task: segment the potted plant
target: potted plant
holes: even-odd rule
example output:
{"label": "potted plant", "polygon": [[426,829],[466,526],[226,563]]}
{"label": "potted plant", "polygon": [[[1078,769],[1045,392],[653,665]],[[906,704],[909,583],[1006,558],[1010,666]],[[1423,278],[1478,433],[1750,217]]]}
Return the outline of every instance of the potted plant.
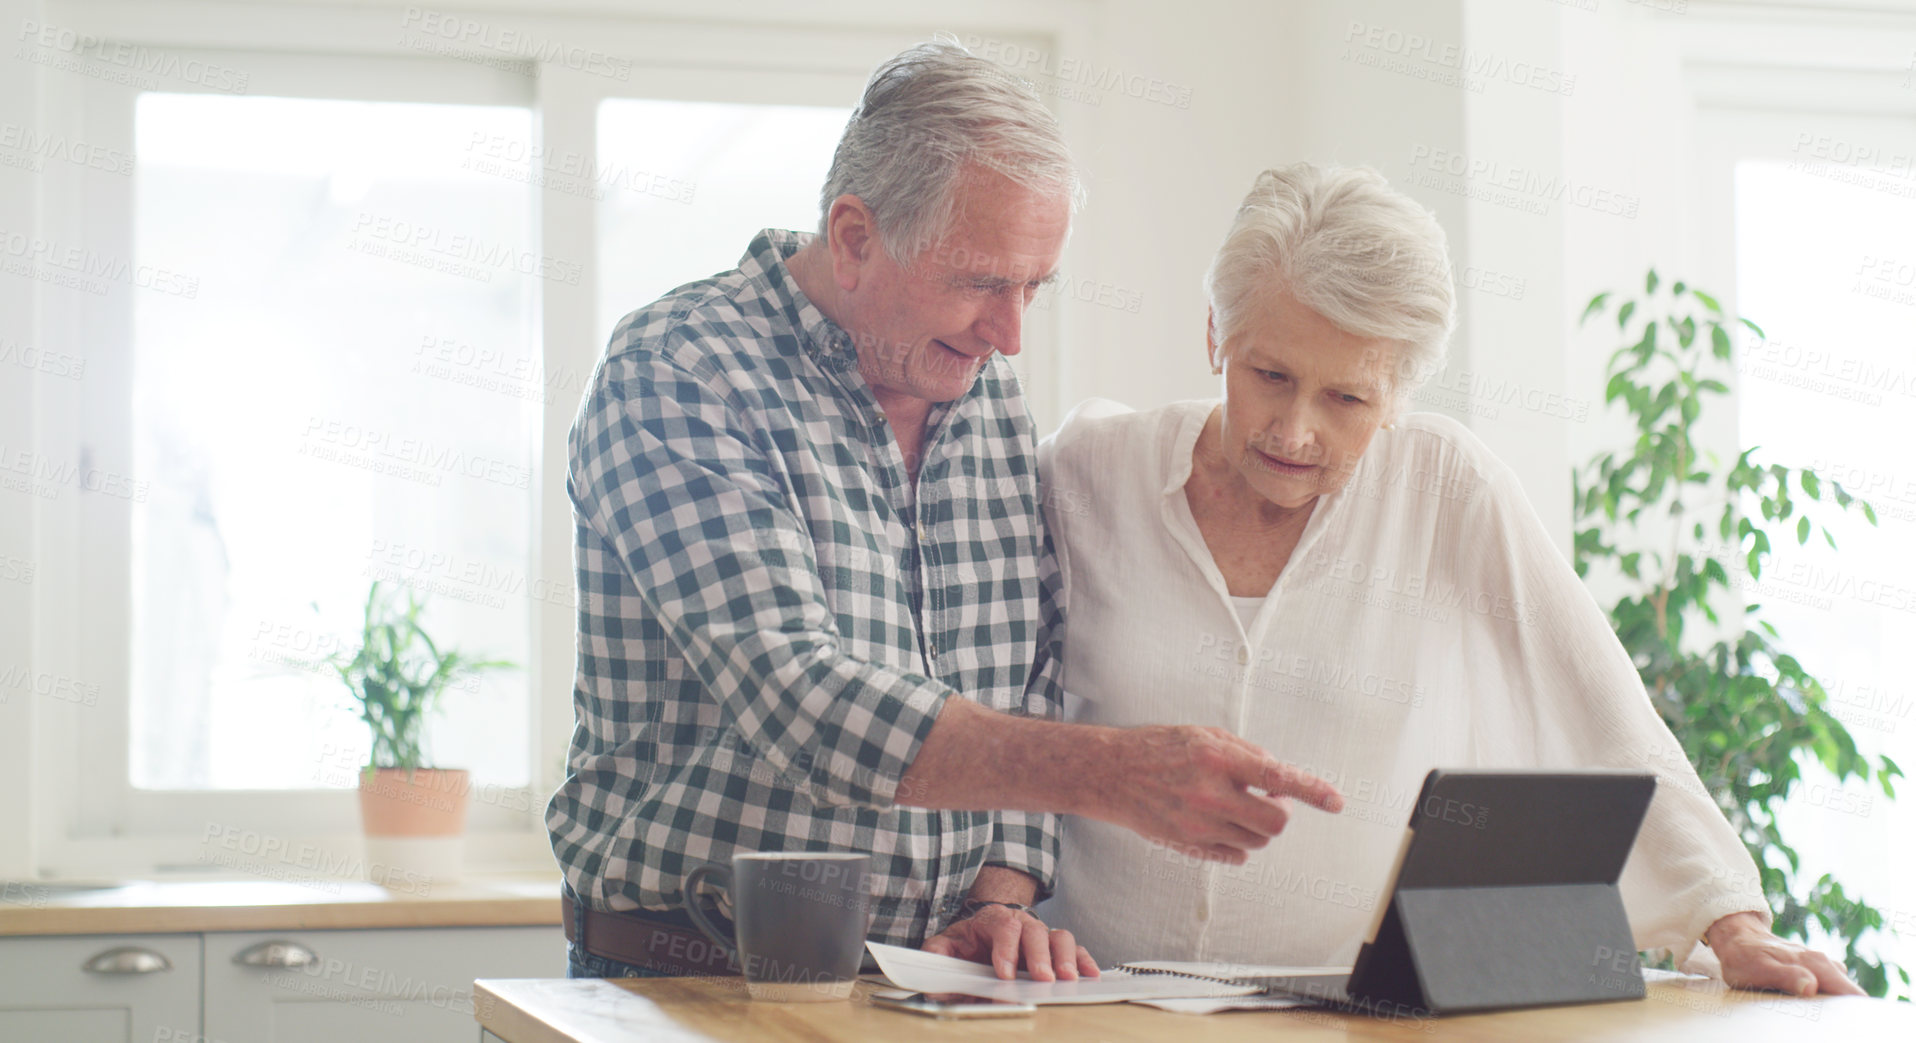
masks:
{"label": "potted plant", "polygon": [[416,889],[422,881],[457,879],[462,864],[464,829],[470,789],[469,771],[431,766],[425,752],[427,723],[448,688],[491,670],[512,667],[508,661],[476,659],[452,648],[440,648],[419,621],[425,604],[408,590],[402,607],[395,592],[374,581],[368,590],[358,648],[335,653],[327,660],[351,693],[359,716],[372,732],[371,760],[359,773],[359,802],[367,849],[366,872],[377,883]]}
{"label": "potted plant", "polygon": [[1744,593],[1755,591],[1776,546],[1792,539],[1801,546],[1817,534],[1837,545],[1825,518],[1854,508],[1875,525],[1872,506],[1816,472],[1764,461],[1753,446],[1726,463],[1698,450],[1697,425],[1708,400],[1727,394],[1734,350],[1730,332],[1740,324],[1763,337],[1757,324],[1727,315],[1715,298],[1682,282],[1666,284],[1651,270],[1639,295],[1599,294],[1589,302],[1582,319],[1613,315],[1622,343],[1610,358],[1605,403],[1620,403],[1633,422],[1633,437],[1624,449],[1600,453],[1573,474],[1576,572],[1586,578],[1594,565],[1624,586],[1607,613],[1655,705],[1755,861],[1780,936],[1809,940],[1812,923],[1843,946],[1847,969],[1870,994],[1880,996],[1910,981],[1907,971],[1875,956],[1859,943],[1885,928],[1883,914],[1826,873],[1813,880],[1798,872],[1799,855],[1779,829],[1776,811],[1803,779],[1802,767],[1817,763],[1837,780],[1873,784],[1891,800],[1902,771],[1892,758],[1861,753],[1845,725],[1829,711],[1827,691],[1808,663],[1787,650],[1778,629]]}

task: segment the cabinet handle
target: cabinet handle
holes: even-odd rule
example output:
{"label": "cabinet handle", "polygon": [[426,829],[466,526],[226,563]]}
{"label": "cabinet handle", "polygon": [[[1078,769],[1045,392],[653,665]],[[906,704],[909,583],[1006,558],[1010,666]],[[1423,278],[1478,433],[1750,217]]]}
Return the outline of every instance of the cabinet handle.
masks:
{"label": "cabinet handle", "polygon": [[114,948],[98,953],[83,964],[83,968],[87,973],[109,975],[139,975],[170,971],[173,965],[164,955],[149,949],[127,946]]}
{"label": "cabinet handle", "polygon": [[313,951],[295,942],[282,940],[270,940],[260,942],[246,948],[235,955],[232,961],[236,964],[253,968],[292,969],[303,967],[317,963],[319,959]]}

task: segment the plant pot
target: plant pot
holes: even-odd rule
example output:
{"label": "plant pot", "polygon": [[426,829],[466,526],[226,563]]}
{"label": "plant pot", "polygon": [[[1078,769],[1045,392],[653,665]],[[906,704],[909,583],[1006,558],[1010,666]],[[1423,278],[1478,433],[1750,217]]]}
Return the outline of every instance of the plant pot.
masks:
{"label": "plant pot", "polygon": [[463,870],[465,820],[470,796],[470,773],[465,769],[381,768],[359,774],[359,801],[367,851],[366,878],[393,891],[422,895],[436,884],[458,880]]}

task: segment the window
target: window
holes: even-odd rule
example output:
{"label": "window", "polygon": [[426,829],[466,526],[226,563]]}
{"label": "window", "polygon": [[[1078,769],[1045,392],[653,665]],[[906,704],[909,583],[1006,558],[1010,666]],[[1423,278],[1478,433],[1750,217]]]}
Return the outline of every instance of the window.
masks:
{"label": "window", "polygon": [[[1743,311],[1764,326],[1768,340],[1747,339],[1738,358],[1741,443],[1761,446],[1769,460],[1814,469],[1874,503],[1881,525],[1872,529],[1857,516],[1838,527],[1840,551],[1819,540],[1782,546],[1751,594],[1809,670],[1826,682],[1831,708],[1867,755],[1889,755],[1906,769],[1916,767],[1916,690],[1900,654],[1916,643],[1916,474],[1907,447],[1916,440],[1916,362],[1910,332],[1916,328],[1916,175],[1906,143],[1875,155],[1902,155],[1900,167],[1848,158],[1745,159],[1734,166],[1736,290]],[[1832,871],[1852,894],[1883,910],[1905,936],[1884,938],[1882,955],[1905,967],[1916,966],[1916,885],[1907,870],[1908,838],[1916,834],[1916,804],[1906,787],[1895,803],[1853,782],[1839,789],[1820,767],[1806,764],[1804,779],[1779,823],[1801,855],[1808,880]]]}
{"label": "window", "polygon": [[[539,360],[531,320],[537,279],[566,276],[532,248],[533,202],[525,189],[530,110],[513,107],[151,93],[136,102],[135,271],[171,274],[134,298],[132,460],[149,493],[132,507],[133,647],[130,687],[130,773],[133,786],[150,790],[350,788],[369,744],[324,656],[354,647],[368,582],[400,583],[426,597],[429,632],[465,650],[526,663],[529,627],[526,573]],[[477,781],[521,787],[528,781],[526,674],[491,674],[445,696],[459,710],[437,723],[435,763],[472,768]]]}

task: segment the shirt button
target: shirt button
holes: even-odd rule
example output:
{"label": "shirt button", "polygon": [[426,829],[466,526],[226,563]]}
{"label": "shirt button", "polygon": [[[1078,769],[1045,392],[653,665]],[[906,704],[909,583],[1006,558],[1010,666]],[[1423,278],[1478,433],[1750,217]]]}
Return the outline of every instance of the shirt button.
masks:
{"label": "shirt button", "polygon": [[1237,651],[1237,661],[1239,665],[1247,665],[1249,660],[1248,647],[1240,646]]}
{"label": "shirt button", "polygon": [[918,541],[922,543],[926,541],[926,533],[922,521],[915,523],[915,528]]}

